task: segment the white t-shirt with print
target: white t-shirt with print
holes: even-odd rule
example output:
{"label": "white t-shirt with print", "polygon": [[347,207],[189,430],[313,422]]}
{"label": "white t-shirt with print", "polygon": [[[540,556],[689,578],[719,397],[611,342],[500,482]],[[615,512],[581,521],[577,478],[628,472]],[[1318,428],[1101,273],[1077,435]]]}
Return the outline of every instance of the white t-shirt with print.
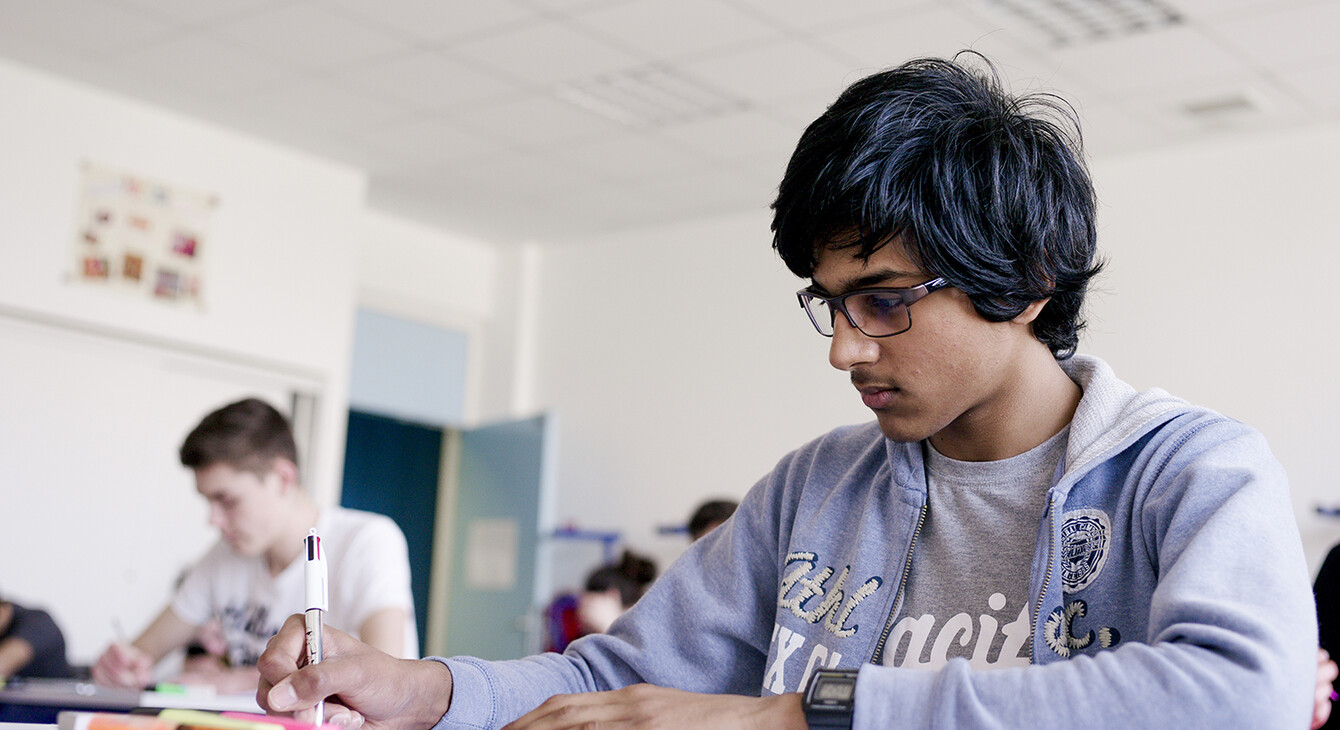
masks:
{"label": "white t-shirt with print", "polygon": [[[264,556],[242,557],[220,540],[188,571],[173,599],[171,608],[181,619],[198,626],[214,618],[220,619],[227,640],[229,661],[234,666],[254,666],[266,645],[290,615],[305,610],[305,563],[301,553],[277,576],[270,575]],[[388,608],[403,608],[406,617],[402,658],[418,658],[417,638],[406,541],[396,522],[383,515],[337,507],[323,509],[316,525],[327,559],[330,604],[325,623],[358,638],[361,624],[376,612]]]}

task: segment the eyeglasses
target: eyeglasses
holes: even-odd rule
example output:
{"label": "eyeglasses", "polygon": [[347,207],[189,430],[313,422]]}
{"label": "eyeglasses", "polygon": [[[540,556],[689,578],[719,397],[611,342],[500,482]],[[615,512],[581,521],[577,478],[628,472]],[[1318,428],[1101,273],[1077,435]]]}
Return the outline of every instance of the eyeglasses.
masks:
{"label": "eyeglasses", "polygon": [[884,288],[856,290],[836,297],[825,297],[807,290],[797,292],[798,299],[818,332],[827,337],[834,336],[834,323],[837,312],[841,312],[852,326],[867,336],[874,338],[893,336],[911,329],[910,305],[937,290],[952,286],[943,278],[938,277],[917,286],[908,288]]}

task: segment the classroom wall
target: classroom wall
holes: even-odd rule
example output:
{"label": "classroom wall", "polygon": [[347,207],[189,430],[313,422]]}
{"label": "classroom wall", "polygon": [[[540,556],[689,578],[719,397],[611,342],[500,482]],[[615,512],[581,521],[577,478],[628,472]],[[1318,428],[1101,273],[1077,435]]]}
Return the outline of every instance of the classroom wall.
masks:
{"label": "classroom wall", "polygon": [[[310,450],[307,480],[321,503],[335,501],[342,456],[349,358],[355,300],[357,225],[364,208],[365,177],[357,171],[11,64],[0,62],[0,160],[0,353],[0,483],[0,592],[51,607],[67,631],[72,658],[89,662],[112,636],[112,617],[133,634],[160,608],[178,571],[215,538],[187,472],[175,465],[175,449],[191,423],[221,399],[255,391],[276,399],[295,386],[320,395],[315,442]],[[69,281],[80,166],[85,161],[216,194],[221,200],[200,254],[207,267],[202,309],[181,308],[75,285]]]}
{"label": "classroom wall", "polygon": [[1260,429],[1289,473],[1294,503],[1311,568],[1315,571],[1329,546],[1340,539],[1340,519],[1317,515],[1316,505],[1340,506],[1340,489],[1332,449],[1340,440],[1340,382],[1336,376],[1340,354],[1339,326],[1333,315],[1334,274],[1340,269],[1340,220],[1333,212],[1340,189],[1340,124],[1215,140],[1095,162],[1093,169],[1101,200],[1100,241],[1110,258],[1110,268],[1095,299],[1086,349],[1104,355],[1121,375],[1138,387],[1158,386],[1196,403],[1207,405]]}
{"label": "classroom wall", "polygon": [[505,279],[507,251],[485,242],[369,210],[361,216],[357,252],[357,295],[359,307],[413,322],[459,333],[466,338],[465,394],[460,417],[451,424],[470,423],[504,412],[508,406],[504,397],[494,395],[510,391],[513,368],[511,357],[512,312],[506,301],[511,295]]}
{"label": "classroom wall", "polygon": [[[870,420],[844,376],[827,366],[826,341],[813,332],[791,294],[803,284],[787,273],[770,249],[769,216],[762,212],[605,236],[543,250],[536,398],[560,414],[559,516],[593,528],[623,528],[631,545],[668,560],[679,553],[684,541],[656,535],[655,526],[684,520],[695,503],[712,495],[739,496],[784,453],[837,424]],[[1337,269],[1338,220],[1327,212],[1340,186],[1340,127],[1328,126],[1235,138],[1092,162],[1101,198],[1100,243],[1112,262],[1091,302],[1092,328],[1081,348],[1110,360],[1119,374],[1141,388],[1157,385],[1194,402],[1216,408],[1262,429],[1291,475],[1294,503],[1314,570],[1328,544],[1340,539],[1340,520],[1314,516],[1316,503],[1340,504],[1340,492],[1327,447],[1339,440],[1336,325],[1329,313],[1330,274]]]}

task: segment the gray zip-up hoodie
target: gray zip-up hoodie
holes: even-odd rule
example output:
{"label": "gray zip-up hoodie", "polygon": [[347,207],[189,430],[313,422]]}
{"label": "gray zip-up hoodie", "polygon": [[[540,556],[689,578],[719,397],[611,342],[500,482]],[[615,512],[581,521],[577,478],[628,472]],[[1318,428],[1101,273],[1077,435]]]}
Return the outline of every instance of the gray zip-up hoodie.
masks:
{"label": "gray zip-up hoodie", "polygon": [[[454,676],[453,704],[438,728],[498,728],[555,694],[608,690],[643,682],[700,692],[754,695],[801,691],[815,667],[859,668],[855,728],[1160,727],[1306,728],[1310,716],[1316,664],[1316,622],[1307,572],[1284,472],[1257,431],[1156,390],[1140,393],[1118,380],[1101,360],[1078,355],[1062,365],[1085,392],[1071,424],[1068,449],[1040,525],[1030,580],[1030,637],[1033,666],[972,672],[967,659],[956,658],[934,671],[879,666],[877,662],[896,621],[925,508],[927,490],[920,445],[888,441],[874,424],[836,429],[785,457],[746,497],[731,520],[692,546],[610,630],[572,643],[566,652],[501,663],[460,657],[445,660]],[[1012,630],[990,616],[958,622],[964,644]],[[986,554],[991,545],[969,545],[965,549]]]}

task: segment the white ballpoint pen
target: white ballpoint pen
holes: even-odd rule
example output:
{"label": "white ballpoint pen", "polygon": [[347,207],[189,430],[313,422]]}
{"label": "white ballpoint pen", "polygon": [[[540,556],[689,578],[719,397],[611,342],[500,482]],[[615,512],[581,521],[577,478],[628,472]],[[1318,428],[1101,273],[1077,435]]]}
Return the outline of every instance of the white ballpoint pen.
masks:
{"label": "white ballpoint pen", "polygon": [[[323,624],[324,614],[328,609],[328,597],[327,566],[321,540],[314,527],[304,539],[304,545],[306,558],[305,571],[305,604],[307,659],[307,665],[319,663],[323,658]],[[315,719],[313,724],[320,725],[324,723],[324,701],[319,701],[315,708]]]}

